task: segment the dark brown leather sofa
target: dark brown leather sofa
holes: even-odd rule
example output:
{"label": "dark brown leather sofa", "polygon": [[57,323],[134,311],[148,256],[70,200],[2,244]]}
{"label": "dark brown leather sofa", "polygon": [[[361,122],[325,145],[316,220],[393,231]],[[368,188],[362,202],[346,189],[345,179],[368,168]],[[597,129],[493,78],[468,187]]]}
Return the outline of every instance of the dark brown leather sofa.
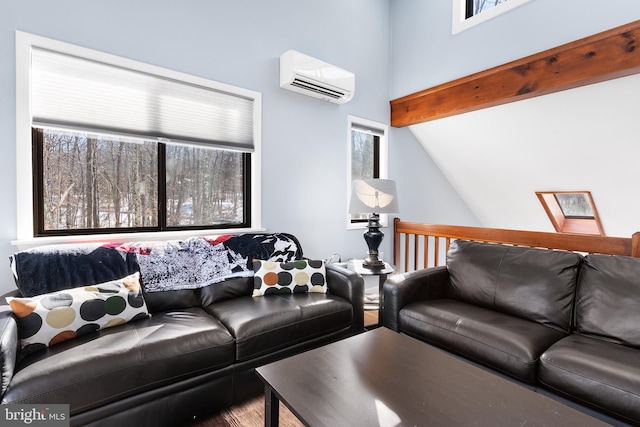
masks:
{"label": "dark brown leather sofa", "polygon": [[453,241],[447,256],[447,265],[392,276],[384,285],[384,326],[427,342],[514,379],[524,385],[579,407],[614,424],[640,426],[640,259],[613,255],[582,255],[571,252],[465,241]]}
{"label": "dark brown leather sofa", "polygon": [[254,371],[254,367],[363,331],[363,279],[349,270],[326,264],[327,293],[278,294],[252,298],[254,283],[252,277],[235,277],[202,288],[149,293],[143,295],[152,317],[80,336],[26,356],[21,356],[15,316],[6,305],[0,307],[0,353],[2,404],[70,404],[71,425],[112,426],[181,426],[261,392],[263,388]]}

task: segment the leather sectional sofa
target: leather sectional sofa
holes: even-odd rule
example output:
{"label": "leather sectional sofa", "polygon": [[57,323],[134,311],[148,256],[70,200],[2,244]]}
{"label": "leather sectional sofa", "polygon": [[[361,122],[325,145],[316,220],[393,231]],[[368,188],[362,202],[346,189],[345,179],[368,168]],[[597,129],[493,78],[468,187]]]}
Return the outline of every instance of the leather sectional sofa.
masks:
{"label": "leather sectional sofa", "polygon": [[[181,426],[261,392],[263,388],[254,371],[255,367],[362,331],[364,286],[361,277],[351,271],[327,264],[323,278],[314,273],[314,282],[327,287],[327,292],[289,292],[285,290],[256,297],[255,273],[251,268],[254,259],[282,262],[302,259],[302,250],[295,236],[284,234],[245,234],[175,242],[143,242],[132,244],[59,245],[20,252],[11,259],[19,290],[7,295],[38,298],[38,294],[48,292],[59,296],[47,299],[59,305],[80,286],[88,293],[111,292],[123,276],[142,274],[143,301],[138,295],[128,294],[129,302],[139,310],[146,308],[149,314],[137,314],[125,324],[93,331],[50,345],[25,343],[23,335],[30,335],[27,317],[18,317],[7,304],[0,308],[0,355],[2,404],[70,404],[71,425],[112,426]],[[184,289],[166,288],[172,280],[183,282]],[[107,312],[118,304],[97,302],[94,308],[107,307]],[[78,316],[88,317],[97,310],[78,311]],[[157,287],[150,293],[146,287]]]}
{"label": "leather sectional sofa", "polygon": [[393,276],[384,284],[384,326],[417,338],[512,378],[524,385],[572,404],[615,424],[640,425],[640,259],[613,255],[583,255],[571,252],[457,240],[453,241],[447,255],[447,265],[429,268]]}

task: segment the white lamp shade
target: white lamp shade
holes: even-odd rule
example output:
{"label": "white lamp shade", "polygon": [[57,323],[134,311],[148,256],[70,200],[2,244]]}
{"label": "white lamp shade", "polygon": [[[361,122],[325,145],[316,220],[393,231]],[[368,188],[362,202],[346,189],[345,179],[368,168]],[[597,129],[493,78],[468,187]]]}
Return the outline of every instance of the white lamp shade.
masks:
{"label": "white lamp shade", "polygon": [[349,214],[384,213],[399,213],[397,197],[396,185],[395,181],[386,179],[367,179],[365,180],[354,180],[352,183],[352,190],[349,209]]}

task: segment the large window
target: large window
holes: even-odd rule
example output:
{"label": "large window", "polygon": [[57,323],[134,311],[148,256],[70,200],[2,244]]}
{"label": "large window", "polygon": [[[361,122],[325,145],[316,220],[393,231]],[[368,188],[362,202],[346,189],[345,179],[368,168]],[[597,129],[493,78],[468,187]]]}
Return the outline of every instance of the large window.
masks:
{"label": "large window", "polygon": [[180,144],[170,144],[47,129],[35,129],[34,134],[34,188],[36,212],[37,235],[88,233],[122,231],[153,231],[192,228],[247,227],[249,190],[245,186],[245,171],[250,155],[238,152]]}
{"label": "large window", "polygon": [[132,232],[252,228],[260,228],[259,179],[260,147],[260,94],[255,92],[39,37],[17,32],[18,196],[18,240],[45,236]]}
{"label": "large window", "polygon": [[[388,178],[388,173],[387,156],[388,150],[387,137],[388,127],[380,123],[351,116],[349,118],[349,150],[348,193],[350,197],[351,181],[358,179],[383,178]],[[364,226],[368,219],[368,215],[364,214],[354,214],[349,216],[349,228],[359,228]],[[386,214],[383,220],[386,221]]]}

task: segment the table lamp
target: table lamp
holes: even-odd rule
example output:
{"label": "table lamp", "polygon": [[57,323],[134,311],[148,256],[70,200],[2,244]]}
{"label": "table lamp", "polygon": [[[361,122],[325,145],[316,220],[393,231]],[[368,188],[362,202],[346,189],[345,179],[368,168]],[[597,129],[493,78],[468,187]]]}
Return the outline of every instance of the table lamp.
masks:
{"label": "table lamp", "polygon": [[369,248],[368,257],[363,263],[363,267],[374,270],[383,269],[385,266],[383,261],[379,259],[379,253],[378,249],[385,235],[380,231],[379,214],[384,213],[398,213],[398,207],[396,186],[395,181],[386,179],[366,179],[352,181],[352,189],[349,210],[349,214],[370,214],[367,225],[368,229],[364,234],[364,238]]}

